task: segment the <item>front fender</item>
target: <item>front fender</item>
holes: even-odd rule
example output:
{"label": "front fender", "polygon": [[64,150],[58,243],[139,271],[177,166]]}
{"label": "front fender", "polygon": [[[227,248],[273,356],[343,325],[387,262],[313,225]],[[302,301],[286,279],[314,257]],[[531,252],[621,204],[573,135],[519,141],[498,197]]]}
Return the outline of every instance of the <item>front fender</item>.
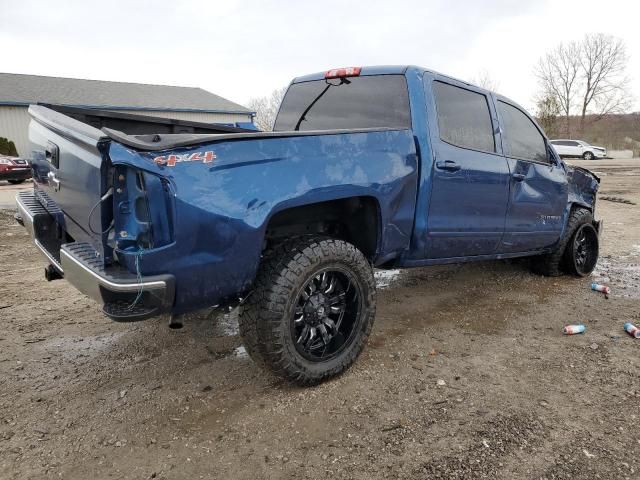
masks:
{"label": "front fender", "polygon": [[564,217],[564,228],[562,234],[564,236],[568,219],[572,209],[578,207],[588,209],[595,215],[595,209],[597,197],[597,192],[599,188],[600,178],[588,170],[580,167],[566,166],[569,190],[568,195],[568,201]]}

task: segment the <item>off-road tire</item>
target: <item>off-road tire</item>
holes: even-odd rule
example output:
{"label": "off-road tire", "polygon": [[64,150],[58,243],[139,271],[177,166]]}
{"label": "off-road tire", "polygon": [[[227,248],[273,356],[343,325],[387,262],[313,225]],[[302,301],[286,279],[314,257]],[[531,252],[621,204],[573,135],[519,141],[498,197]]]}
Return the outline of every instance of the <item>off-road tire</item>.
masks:
{"label": "off-road tire", "polygon": [[589,210],[582,208],[575,208],[570,214],[564,234],[559,243],[551,253],[543,255],[532,257],[531,262],[532,270],[536,273],[547,276],[553,277],[560,276],[566,273],[575,274],[577,273],[570,268],[567,258],[570,253],[569,245],[579,227],[584,224],[593,224],[593,218],[592,214]]}
{"label": "off-road tire", "polygon": [[582,158],[585,160],[592,160],[594,159],[594,155],[592,152],[588,151],[583,153]]}
{"label": "off-road tire", "polygon": [[[288,380],[300,385],[313,385],[340,374],[352,365],[363,349],[372,328],[375,316],[375,284],[372,267],[362,253],[353,245],[344,241],[320,236],[304,236],[281,243],[264,254],[255,282],[254,289],[239,309],[239,330],[249,356],[259,365]],[[337,355],[325,361],[317,362],[310,361],[298,351],[291,333],[291,323],[300,290],[318,271],[333,266],[347,270],[358,283],[361,294],[360,319],[351,339]]]}

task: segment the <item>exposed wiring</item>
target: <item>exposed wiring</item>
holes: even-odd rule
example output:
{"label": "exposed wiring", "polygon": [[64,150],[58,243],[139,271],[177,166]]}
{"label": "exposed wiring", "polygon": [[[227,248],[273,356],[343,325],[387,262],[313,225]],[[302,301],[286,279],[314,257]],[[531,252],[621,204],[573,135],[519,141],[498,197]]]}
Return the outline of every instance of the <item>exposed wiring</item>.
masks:
{"label": "exposed wiring", "polygon": [[[136,307],[141,299],[144,292],[142,274],[140,266],[141,258],[148,251],[144,249],[139,249],[135,254],[135,258],[134,263],[136,272],[136,279],[138,286],[137,294],[131,304],[126,307],[126,310],[131,310]],[[127,252],[117,248],[114,250],[118,254],[126,254]]]}
{"label": "exposed wiring", "polygon": [[138,291],[136,296],[132,303],[125,309],[132,310],[137,305],[141,298],[143,293],[143,287],[142,276],[140,268],[140,259],[145,252],[145,250],[141,249],[136,253],[135,260],[136,274],[138,285]]}
{"label": "exposed wiring", "polygon": [[98,235],[103,235],[109,232],[114,226],[114,221],[112,220],[110,224],[106,230],[102,232],[96,232],[92,227],[91,222],[92,216],[96,208],[104,201],[110,197],[113,193],[113,187],[110,187],[107,191],[94,205],[91,209],[88,218],[88,227],[91,233]]}
{"label": "exposed wiring", "polygon": [[325,82],[327,85],[314,99],[306,108],[302,113],[299,118],[294,128],[294,131],[299,131],[302,122],[306,120],[306,116],[309,112],[314,106],[327,92],[332,86],[340,86],[344,84],[350,85],[351,81],[343,77],[341,77],[338,84],[331,83],[325,78]]}

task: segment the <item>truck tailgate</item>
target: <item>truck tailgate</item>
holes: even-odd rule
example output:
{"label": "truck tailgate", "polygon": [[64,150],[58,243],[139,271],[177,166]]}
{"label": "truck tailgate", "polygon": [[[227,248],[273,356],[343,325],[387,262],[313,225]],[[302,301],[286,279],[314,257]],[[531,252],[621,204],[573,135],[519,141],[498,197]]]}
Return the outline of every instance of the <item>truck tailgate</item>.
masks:
{"label": "truck tailgate", "polygon": [[104,159],[108,148],[109,140],[100,130],[49,109],[39,106],[31,106],[28,111],[32,118],[29,129],[29,136],[32,149],[33,177],[35,184],[35,193],[45,208],[49,205],[55,208],[57,220],[70,236],[79,241],[88,241],[98,247],[101,241],[100,232],[104,231],[102,206],[99,201],[101,197],[107,189],[106,181],[107,177],[102,171],[106,166]]}

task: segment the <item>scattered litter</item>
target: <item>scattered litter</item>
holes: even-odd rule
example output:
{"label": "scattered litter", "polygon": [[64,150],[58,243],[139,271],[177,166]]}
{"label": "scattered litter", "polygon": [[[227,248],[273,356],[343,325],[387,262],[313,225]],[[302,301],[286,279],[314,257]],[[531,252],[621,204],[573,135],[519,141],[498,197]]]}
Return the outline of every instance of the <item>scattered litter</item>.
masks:
{"label": "scattered litter", "polygon": [[595,455],[590,453],[585,449],[582,450],[584,454],[587,458],[594,458],[595,456]]}
{"label": "scattered litter", "polygon": [[576,324],[578,325],[566,325],[563,329],[563,334],[566,335],[572,335],[584,333],[586,329],[585,325],[581,324]]}
{"label": "scattered litter", "polygon": [[640,329],[636,326],[629,322],[628,322],[624,324],[624,330],[630,335],[635,338],[640,338]]}
{"label": "scattered litter", "polygon": [[442,379],[438,379],[437,381],[437,385],[440,386],[446,386],[446,382]]}
{"label": "scattered litter", "polygon": [[610,294],[610,288],[607,286],[601,285],[596,283],[592,283],[591,285],[591,289],[595,291],[601,292],[605,294],[606,295]]}
{"label": "scattered litter", "polygon": [[484,439],[483,438],[482,443],[485,448],[490,448],[489,444],[486,439]]}
{"label": "scattered litter", "polygon": [[590,346],[591,349],[595,351],[595,349],[596,351],[599,347],[597,343],[592,343]]}
{"label": "scattered litter", "polygon": [[121,398],[121,399],[125,397],[128,391],[126,389],[119,391],[119,398]]}

